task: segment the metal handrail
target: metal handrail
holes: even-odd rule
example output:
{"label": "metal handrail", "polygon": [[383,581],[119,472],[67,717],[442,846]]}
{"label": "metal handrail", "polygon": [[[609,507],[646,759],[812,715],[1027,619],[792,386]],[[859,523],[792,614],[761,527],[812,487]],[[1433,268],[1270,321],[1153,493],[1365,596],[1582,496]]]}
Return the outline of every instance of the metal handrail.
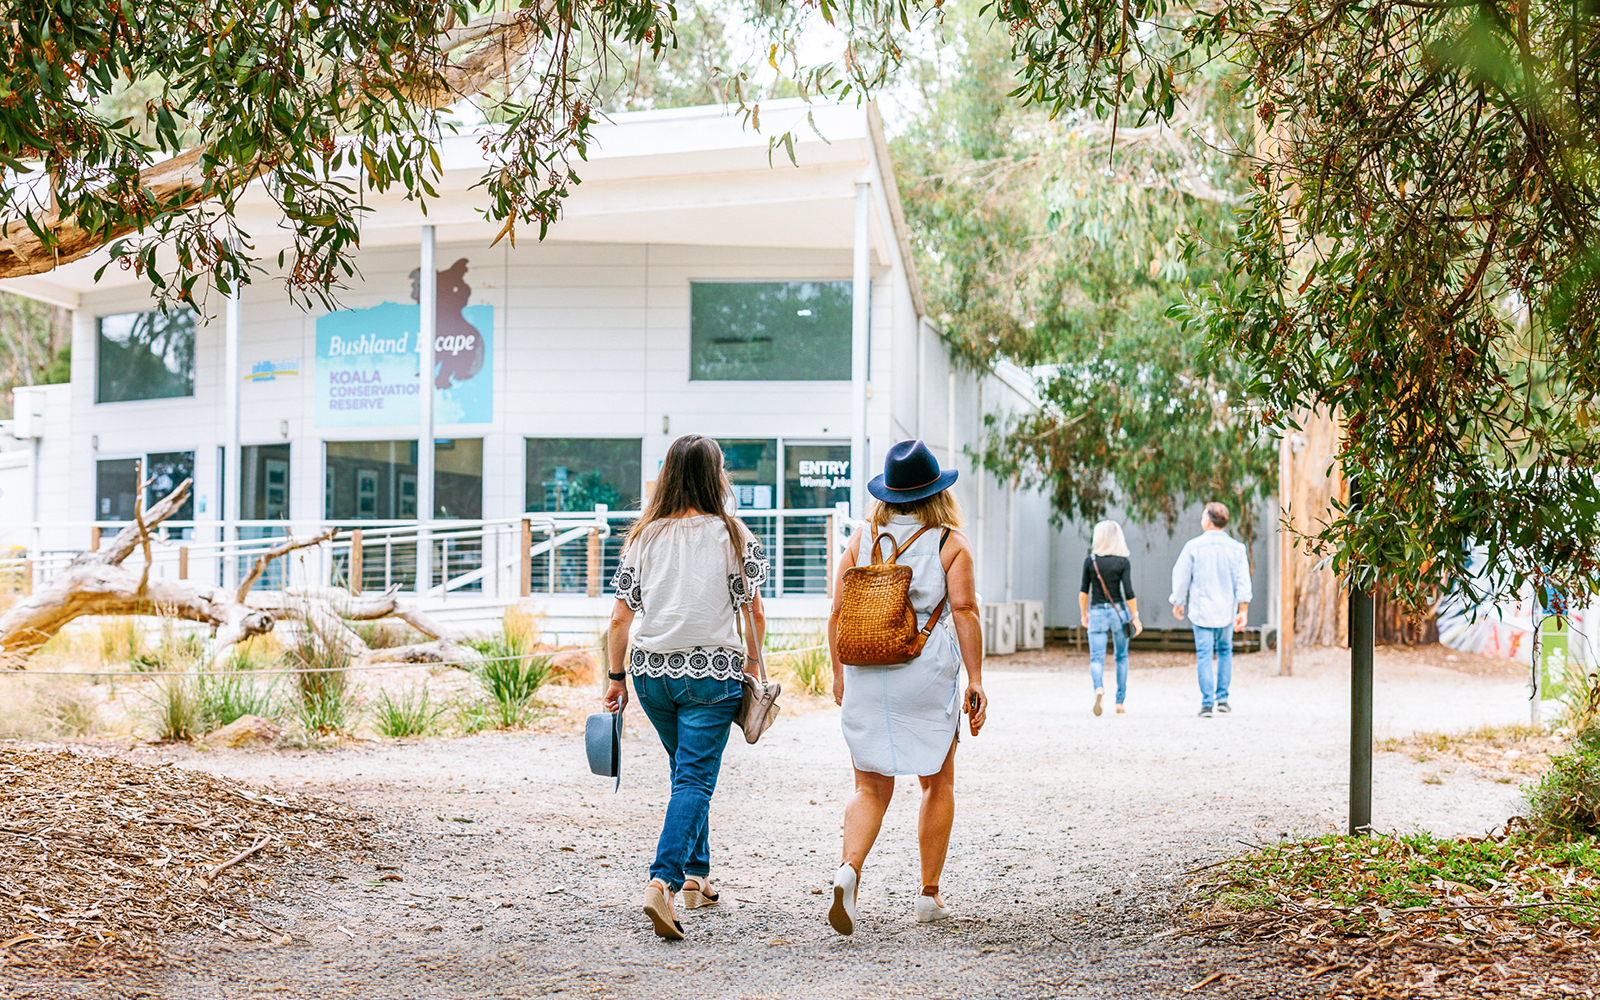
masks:
{"label": "metal handrail", "polygon": [[[204,575],[232,579],[252,560],[290,537],[304,537],[333,526],[342,530],[337,538],[303,550],[293,565],[274,572],[290,574],[313,586],[338,583],[339,574],[359,564],[364,579],[371,564],[354,558],[358,531],[362,552],[381,547],[384,585],[415,575],[415,561],[406,553],[424,541],[443,549],[435,579],[422,592],[442,599],[468,588],[505,593],[507,570],[543,559],[548,565],[548,592],[555,593],[571,583],[559,583],[557,570],[567,546],[614,538],[619,524],[639,518],[639,511],[616,511],[598,508],[588,511],[530,512],[515,517],[437,520],[430,522],[391,520],[226,520],[165,522],[152,532],[152,565],[161,576],[185,575],[192,564]],[[772,587],[781,595],[787,583],[785,560],[791,555],[807,561],[798,578],[801,593],[816,593],[816,570],[822,570],[826,587],[835,558],[858,523],[840,507],[835,509],[741,510],[737,514],[773,547]],[[31,524],[36,546],[18,546],[26,555],[0,557],[0,573],[24,573],[36,586],[85,550],[76,548],[46,548],[36,543],[42,531],[125,528],[128,522],[66,521]],[[578,576],[590,592],[603,585],[605,564],[618,556],[614,544],[600,552],[601,566],[589,562]],[[183,528],[222,538],[173,538]],[[789,531],[797,521],[825,528],[821,537],[812,529]],[[237,537],[247,529],[268,529],[272,533],[252,538]],[[535,541],[530,537],[525,552],[517,539],[533,532],[545,536]],[[569,561],[560,578],[571,582]],[[136,566],[144,561],[137,551],[132,557]]]}

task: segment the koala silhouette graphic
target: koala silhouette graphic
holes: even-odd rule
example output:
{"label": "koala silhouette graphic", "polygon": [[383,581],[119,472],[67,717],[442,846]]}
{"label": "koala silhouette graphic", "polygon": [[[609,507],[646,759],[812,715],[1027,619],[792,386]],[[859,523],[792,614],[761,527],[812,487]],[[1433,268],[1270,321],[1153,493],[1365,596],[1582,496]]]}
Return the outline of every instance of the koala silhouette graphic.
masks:
{"label": "koala silhouette graphic", "polygon": [[[469,303],[471,288],[465,280],[469,260],[461,258],[448,269],[437,272],[435,360],[439,367],[434,381],[437,389],[448,389],[475,376],[482,370],[485,354],[481,332],[463,317],[463,310]],[[412,301],[420,301],[420,268],[411,272]]]}

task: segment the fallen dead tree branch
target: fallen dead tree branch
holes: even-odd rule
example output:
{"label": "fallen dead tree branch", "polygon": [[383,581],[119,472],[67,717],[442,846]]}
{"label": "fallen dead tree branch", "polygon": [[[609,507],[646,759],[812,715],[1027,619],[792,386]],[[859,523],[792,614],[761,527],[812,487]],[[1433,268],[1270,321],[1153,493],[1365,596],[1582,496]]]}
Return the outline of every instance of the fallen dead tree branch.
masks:
{"label": "fallen dead tree branch", "polygon": [[[312,587],[271,592],[252,591],[271,562],[298,550],[327,543],[338,535],[333,527],[306,538],[286,539],[261,554],[235,590],[188,580],[150,579],[152,529],[181,509],[193,485],[187,479],[165,497],[145,511],[141,487],[133,521],[98,550],[81,554],[47,583],[0,615],[0,668],[24,669],[28,657],[70,622],[84,616],[152,616],[183,619],[212,627],[211,658],[215,661],[240,642],[273,629],[279,619],[297,620],[357,659],[408,662],[474,661],[479,657],[458,635],[416,608],[402,602],[395,587],[381,594],[355,595],[333,587]],[[348,622],[392,618],[403,620],[429,641],[374,653]],[[122,562],[139,549],[145,556],[138,572],[124,567]]]}

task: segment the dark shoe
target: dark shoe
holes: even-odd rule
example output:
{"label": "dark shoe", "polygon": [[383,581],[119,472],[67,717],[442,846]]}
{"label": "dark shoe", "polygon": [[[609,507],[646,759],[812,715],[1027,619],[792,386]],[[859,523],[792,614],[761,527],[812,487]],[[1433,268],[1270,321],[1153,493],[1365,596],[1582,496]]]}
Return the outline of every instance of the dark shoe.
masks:
{"label": "dark shoe", "polygon": [[1219,714],[1228,714],[1232,712],[1228,702],[1223,701],[1216,704],[1215,711]]}
{"label": "dark shoe", "polygon": [[1204,718],[1211,718],[1213,715],[1213,709],[1210,707],[1202,707],[1198,714],[1199,717]]}

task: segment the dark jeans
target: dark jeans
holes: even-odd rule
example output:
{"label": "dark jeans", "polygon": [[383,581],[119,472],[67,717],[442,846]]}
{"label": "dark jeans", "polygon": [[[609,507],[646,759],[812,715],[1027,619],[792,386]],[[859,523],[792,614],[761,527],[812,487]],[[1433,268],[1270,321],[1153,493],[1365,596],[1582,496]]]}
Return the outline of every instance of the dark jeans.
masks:
{"label": "dark jeans", "polygon": [[666,883],[673,892],[680,891],[684,877],[709,875],[709,804],[717,783],[722,755],[743,694],[740,680],[680,679],[634,675],[633,682],[639,703],[657,731],[669,756],[672,791],[650,876]]}

